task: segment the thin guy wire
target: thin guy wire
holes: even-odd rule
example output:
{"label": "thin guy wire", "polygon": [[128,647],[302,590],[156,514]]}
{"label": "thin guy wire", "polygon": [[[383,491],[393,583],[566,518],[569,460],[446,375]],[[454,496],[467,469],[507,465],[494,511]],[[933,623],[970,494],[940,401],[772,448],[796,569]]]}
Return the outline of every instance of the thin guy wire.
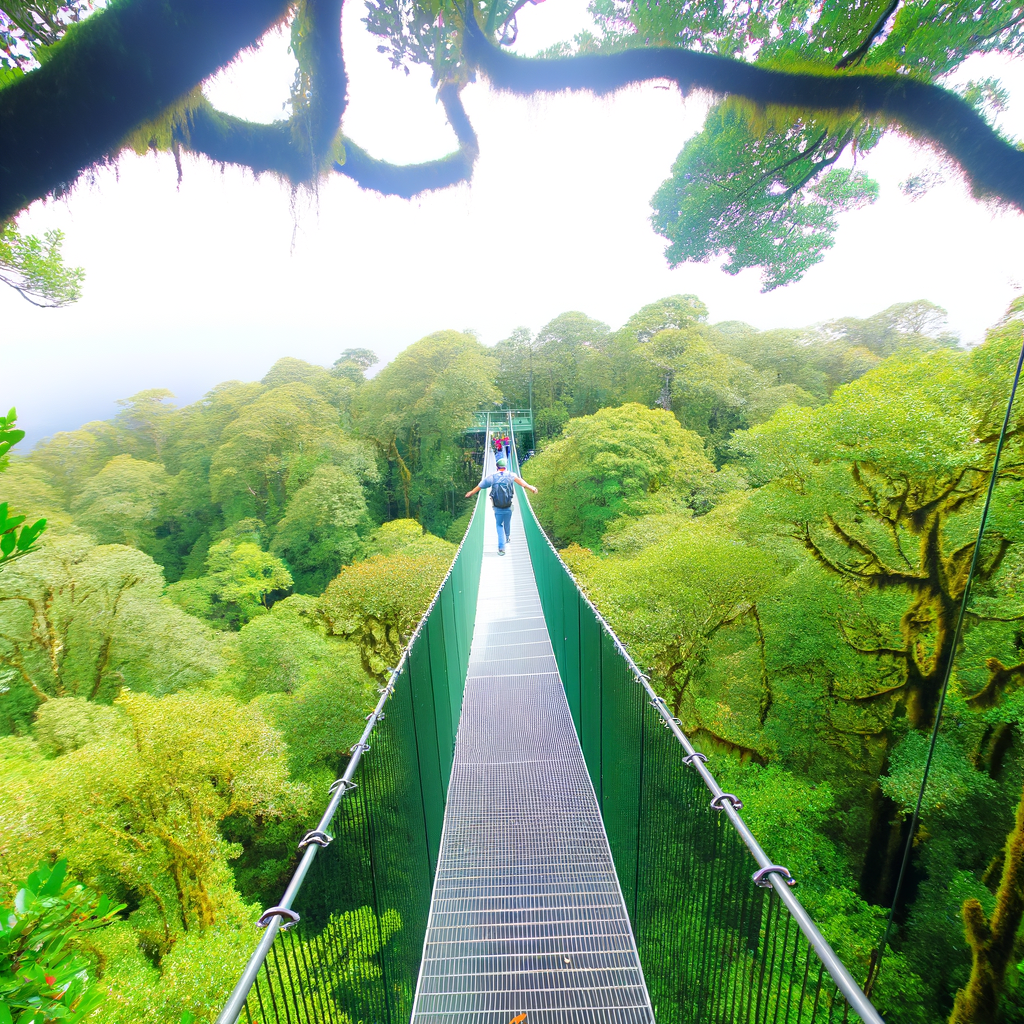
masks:
{"label": "thin guy wire", "polygon": [[999,466],[1024,362],[1024,338],[1022,345],[998,442],[969,571],[961,601],[934,722],[928,752],[915,807],[905,845],[899,874],[884,932],[876,951],[877,955],[865,983],[865,992],[870,997],[871,991],[879,976],[884,953],[891,935],[895,915],[920,817],[921,810],[936,746],[944,708],[971,590],[993,494],[998,477]]}

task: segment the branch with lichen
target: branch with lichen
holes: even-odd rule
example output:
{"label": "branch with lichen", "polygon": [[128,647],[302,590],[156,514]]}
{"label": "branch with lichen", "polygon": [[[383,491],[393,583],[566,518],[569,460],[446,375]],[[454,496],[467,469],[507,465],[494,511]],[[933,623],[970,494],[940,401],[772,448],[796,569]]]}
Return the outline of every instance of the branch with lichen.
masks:
{"label": "branch with lichen", "polygon": [[974,898],[966,900],[962,908],[965,935],[972,957],[971,973],[966,985],[957,993],[948,1024],[996,1024],[1000,1018],[999,1005],[1005,984],[1007,971],[1015,959],[1015,939],[1024,918],[1024,794],[1016,809],[1014,829],[1007,838],[1001,877],[992,914],[987,918],[980,902]]}
{"label": "branch with lichen", "polygon": [[883,120],[944,152],[959,165],[977,195],[996,197],[1024,211],[1024,153],[1006,141],[966,102],[948,90],[903,76],[837,72],[823,67],[818,73],[779,71],[720,56],[670,47],[649,47],[610,54],[547,58],[522,58],[493,46],[471,17],[467,19],[464,40],[465,53],[498,89],[525,96],[541,92],[588,91],[602,96],[634,84],[655,80],[673,80],[684,96],[696,90],[741,98],[761,107],[862,115]]}
{"label": "branch with lichen", "polygon": [[[0,217],[0,223],[38,198],[67,189],[84,169],[114,157],[121,149],[170,149],[179,165],[181,150],[279,176],[294,184],[310,184],[332,170],[351,178],[364,188],[405,197],[469,180],[478,152],[477,140],[455,84],[443,85],[438,95],[456,136],[458,149],[439,159],[405,166],[377,160],[341,133],[348,86],[341,43],[341,0],[306,0],[297,6],[290,0],[122,0],[77,26],[53,50],[45,65],[0,92]],[[217,110],[203,95],[198,85],[294,11],[292,46],[300,65],[288,120],[266,124],[247,121]]]}
{"label": "branch with lichen", "polygon": [[121,0],[73,27],[53,49],[45,64],[0,91],[0,223],[39,198],[66,189],[82,171],[107,158],[138,125],[153,120],[246,48],[254,45],[289,13],[289,0]]}

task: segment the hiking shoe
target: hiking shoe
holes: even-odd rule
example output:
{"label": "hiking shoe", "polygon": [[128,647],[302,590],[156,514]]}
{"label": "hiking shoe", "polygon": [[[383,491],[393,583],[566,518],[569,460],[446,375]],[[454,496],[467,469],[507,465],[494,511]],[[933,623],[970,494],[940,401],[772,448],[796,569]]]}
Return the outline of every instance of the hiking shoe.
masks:
{"label": "hiking shoe", "polygon": [[505,555],[505,551],[504,549],[500,549],[499,548],[498,553],[501,557]]}

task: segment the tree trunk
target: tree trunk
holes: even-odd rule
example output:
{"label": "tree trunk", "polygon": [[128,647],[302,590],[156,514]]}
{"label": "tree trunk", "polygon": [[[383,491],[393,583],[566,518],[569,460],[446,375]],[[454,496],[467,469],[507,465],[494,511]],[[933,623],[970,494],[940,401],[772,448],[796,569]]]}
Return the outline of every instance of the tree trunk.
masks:
{"label": "tree trunk", "polygon": [[972,954],[972,969],[967,985],[958,992],[949,1019],[949,1024],[997,1024],[999,1017],[999,1002],[1004,986],[1007,969],[1013,965],[1015,938],[1024,918],[1024,793],[1016,810],[1014,829],[1007,838],[1002,875],[992,916],[987,920],[979,900],[967,899],[962,907],[965,935]]}

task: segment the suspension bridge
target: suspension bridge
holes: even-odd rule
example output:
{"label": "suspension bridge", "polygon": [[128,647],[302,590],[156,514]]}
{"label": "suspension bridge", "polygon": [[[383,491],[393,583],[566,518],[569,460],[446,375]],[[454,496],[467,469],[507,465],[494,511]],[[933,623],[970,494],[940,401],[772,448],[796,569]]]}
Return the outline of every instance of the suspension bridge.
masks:
{"label": "suspension bridge", "polygon": [[[773,863],[744,823],[739,798],[722,790],[706,762],[558,557],[518,485],[508,558],[498,558],[496,534],[482,491],[452,567],[386,684],[319,823],[300,843],[301,858],[284,895],[260,917],[263,934],[217,1024],[648,1024],[806,1024],[847,1020],[883,1024],[879,1015],[798,901],[787,867]],[[492,434],[511,437],[513,466],[517,469],[512,415],[487,415],[484,473],[493,471]]]}

